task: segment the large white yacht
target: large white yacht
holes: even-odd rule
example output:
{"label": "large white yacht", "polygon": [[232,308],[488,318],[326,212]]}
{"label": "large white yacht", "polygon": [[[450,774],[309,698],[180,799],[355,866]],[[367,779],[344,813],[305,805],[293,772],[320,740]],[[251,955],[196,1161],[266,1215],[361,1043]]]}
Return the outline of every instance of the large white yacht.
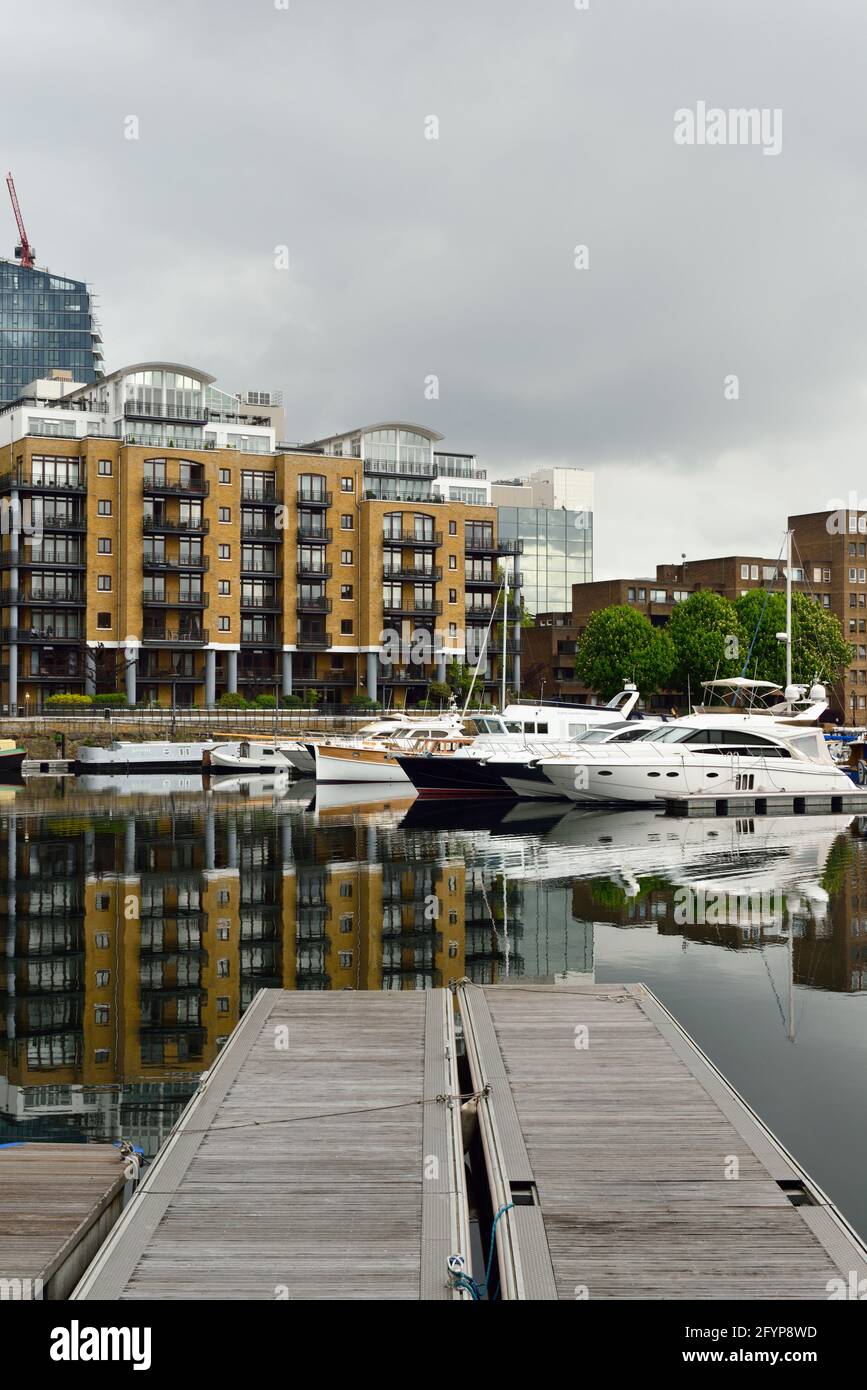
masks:
{"label": "large white yacht", "polygon": [[707,713],[695,714],[649,733],[628,744],[583,745],[574,753],[540,761],[539,767],[561,793],[576,802],[651,803],[660,799],[702,796],[850,794],[855,790],[852,782],[831,758],[822,731],[795,718],[782,719],[767,715],[732,711],[718,719]]}

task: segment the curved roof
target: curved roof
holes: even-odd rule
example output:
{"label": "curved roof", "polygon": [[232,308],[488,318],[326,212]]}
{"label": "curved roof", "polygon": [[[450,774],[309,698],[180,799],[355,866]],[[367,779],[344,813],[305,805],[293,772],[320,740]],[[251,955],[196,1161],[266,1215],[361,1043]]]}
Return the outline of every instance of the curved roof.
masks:
{"label": "curved roof", "polygon": [[420,424],[405,421],[391,420],[373,423],[343,431],[311,441],[305,447],[317,447],[336,440],[360,434],[365,434],[383,429],[395,429],[419,434],[435,442],[442,440],[444,436],[438,432]]}
{"label": "curved roof", "polygon": [[64,398],[68,400],[91,392],[127,375],[144,371],[164,371],[194,378],[206,386],[214,383],[216,379],[213,375],[186,364],[168,361],[155,360],[135,363],[124,366],[73,392]]}

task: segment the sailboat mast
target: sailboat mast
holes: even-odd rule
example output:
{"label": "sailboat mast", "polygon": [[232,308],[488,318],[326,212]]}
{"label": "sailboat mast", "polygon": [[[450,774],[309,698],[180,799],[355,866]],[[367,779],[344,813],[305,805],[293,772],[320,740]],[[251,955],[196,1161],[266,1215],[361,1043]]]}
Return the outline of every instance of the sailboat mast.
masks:
{"label": "sailboat mast", "polygon": [[792,683],[792,530],[788,529],[787,535],[786,594],[786,688],[790,687]]}
{"label": "sailboat mast", "polygon": [[506,665],[508,641],[508,589],[507,576],[504,575],[504,581],[503,598],[504,596],[502,657],[501,686],[501,714],[505,712],[506,706]]}

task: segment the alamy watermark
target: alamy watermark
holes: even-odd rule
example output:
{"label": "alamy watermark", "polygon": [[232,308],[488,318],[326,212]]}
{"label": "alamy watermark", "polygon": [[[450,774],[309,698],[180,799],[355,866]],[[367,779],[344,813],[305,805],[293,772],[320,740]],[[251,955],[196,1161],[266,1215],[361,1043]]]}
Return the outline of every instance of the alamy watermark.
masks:
{"label": "alamy watermark", "polygon": [[778,156],[782,149],[782,108],[728,108],[709,107],[705,101],[699,100],[694,108],[681,108],[675,111],[673,136],[675,144],[683,146],[712,146],[745,145],[760,147],[764,156]]}

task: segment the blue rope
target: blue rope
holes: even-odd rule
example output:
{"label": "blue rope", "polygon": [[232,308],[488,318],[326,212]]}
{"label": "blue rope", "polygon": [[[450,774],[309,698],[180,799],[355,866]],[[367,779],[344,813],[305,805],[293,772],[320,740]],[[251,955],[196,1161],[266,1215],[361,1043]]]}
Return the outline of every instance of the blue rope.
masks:
{"label": "blue rope", "polygon": [[[489,1252],[484,1280],[480,1285],[468,1275],[462,1274],[454,1277],[453,1287],[468,1291],[472,1300],[477,1301],[481,1300],[488,1289],[495,1247],[495,1237],[497,1225],[500,1219],[506,1212],[514,1207],[515,1203],[511,1202],[502,1206],[496,1213],[493,1220],[491,1232]],[[493,1296],[494,1300],[499,1294],[500,1288],[499,1281]]]}

